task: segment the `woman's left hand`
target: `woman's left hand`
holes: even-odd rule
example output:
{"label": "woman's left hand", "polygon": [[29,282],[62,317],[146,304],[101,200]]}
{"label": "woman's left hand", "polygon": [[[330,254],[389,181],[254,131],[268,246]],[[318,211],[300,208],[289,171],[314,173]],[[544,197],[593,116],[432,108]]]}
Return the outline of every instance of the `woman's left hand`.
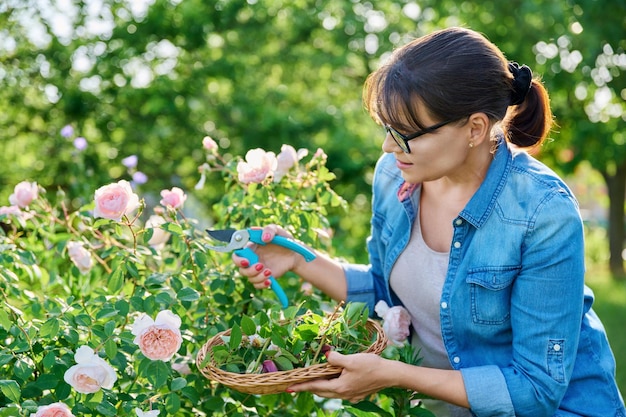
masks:
{"label": "woman's left hand", "polygon": [[355,403],[362,400],[386,387],[391,386],[390,379],[389,366],[385,363],[390,361],[371,353],[364,353],[345,355],[331,351],[327,356],[329,364],[344,368],[339,378],[316,380],[293,385],[288,388],[287,392],[297,392],[308,391],[321,397],[330,398],[340,398]]}

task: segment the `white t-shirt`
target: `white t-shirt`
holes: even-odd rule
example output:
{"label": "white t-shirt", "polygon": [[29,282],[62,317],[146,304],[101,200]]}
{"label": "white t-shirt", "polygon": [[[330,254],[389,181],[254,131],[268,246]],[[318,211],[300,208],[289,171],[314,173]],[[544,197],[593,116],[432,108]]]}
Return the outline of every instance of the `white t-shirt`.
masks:
{"label": "white t-shirt", "polygon": [[[449,253],[437,252],[428,247],[423,238],[418,214],[411,233],[410,241],[405,249],[398,258],[391,272],[390,279],[390,286],[411,315],[412,327],[411,344],[419,350],[422,361],[420,366],[441,369],[452,369],[442,339],[440,317],[440,301],[443,285],[447,272]],[[424,405],[438,417],[471,417],[470,410],[437,400],[425,400]]]}

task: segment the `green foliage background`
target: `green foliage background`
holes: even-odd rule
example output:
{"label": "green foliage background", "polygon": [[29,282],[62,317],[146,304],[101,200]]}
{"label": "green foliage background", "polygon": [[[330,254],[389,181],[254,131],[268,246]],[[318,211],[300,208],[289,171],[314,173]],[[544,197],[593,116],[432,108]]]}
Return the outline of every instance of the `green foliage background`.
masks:
{"label": "green foliage background", "polygon": [[[535,0],[463,2],[426,0],[422,1],[266,0],[157,0],[153,2],[121,1],[72,1],[70,9],[55,9],[57,3],[43,7],[39,0],[7,0],[0,5],[0,83],[0,136],[5,150],[0,156],[0,201],[6,201],[13,184],[25,179],[36,180],[47,189],[64,188],[77,198],[92,186],[129,176],[120,159],[132,154],[139,155],[139,170],[149,175],[144,190],[151,193],[175,183],[190,191],[202,157],[197,145],[206,134],[212,136],[230,154],[257,146],[278,151],[282,142],[311,149],[322,147],[329,156],[329,167],[338,177],[335,189],[351,203],[352,215],[331,218],[347,255],[364,261],[363,240],[368,231],[369,181],[384,136],[363,110],[360,98],[363,80],[394,47],[414,37],[442,27],[461,24],[483,32],[513,60],[530,64],[551,90],[558,127],[542,156],[556,168],[572,171],[580,161],[587,160],[602,173],[610,189],[615,237],[612,242],[621,259],[626,152],[624,145],[625,46],[626,2],[620,0],[607,7],[598,0],[561,0],[547,3]],[[73,154],[58,133],[65,124],[73,124],[78,134],[90,139],[83,157],[86,170],[79,169]],[[204,207],[209,207],[220,191],[210,188],[196,196]],[[597,91],[610,105],[598,106]]]}

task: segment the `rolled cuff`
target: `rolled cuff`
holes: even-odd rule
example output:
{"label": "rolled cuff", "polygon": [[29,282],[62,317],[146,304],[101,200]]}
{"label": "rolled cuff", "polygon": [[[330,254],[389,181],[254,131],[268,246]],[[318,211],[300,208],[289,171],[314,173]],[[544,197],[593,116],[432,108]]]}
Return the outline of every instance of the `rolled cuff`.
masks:
{"label": "rolled cuff", "polygon": [[342,266],[345,274],[347,287],[347,302],[362,302],[367,304],[370,312],[373,312],[376,300],[374,285],[373,280],[369,272],[371,268],[367,265],[353,264],[343,264]]}
{"label": "rolled cuff", "polygon": [[514,407],[507,388],[507,384],[504,376],[500,368],[494,365],[466,368],[460,370],[463,378],[468,399],[472,413],[477,417],[515,417],[515,412]]}

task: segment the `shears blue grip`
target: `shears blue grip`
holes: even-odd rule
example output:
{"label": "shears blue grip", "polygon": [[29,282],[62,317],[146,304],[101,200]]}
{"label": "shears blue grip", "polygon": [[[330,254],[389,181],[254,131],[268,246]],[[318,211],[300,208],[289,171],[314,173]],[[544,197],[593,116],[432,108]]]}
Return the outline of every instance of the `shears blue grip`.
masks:
{"label": "shears blue grip", "polygon": [[309,262],[315,259],[316,255],[304,246],[295,241],[282,236],[275,236],[270,242],[264,242],[262,239],[262,229],[247,229],[249,236],[249,240],[254,243],[265,246],[268,243],[275,244],[284,247],[293,251],[299,254],[304,257],[307,262]]}
{"label": "shears blue grip", "polygon": [[[277,281],[273,276],[269,276],[268,278],[270,282],[270,287],[275,293],[283,308],[288,307],[289,303],[286,295],[284,291],[280,285]],[[259,259],[255,252],[251,248],[247,247],[243,249],[235,250],[235,254],[242,257],[247,259],[251,265],[258,263]]]}
{"label": "shears blue grip", "polygon": [[[241,230],[230,229],[222,230],[207,230],[208,234],[215,239],[224,242],[228,242],[227,246],[208,246],[209,249],[220,251],[222,252],[233,251],[239,256],[248,260],[251,265],[258,263],[259,259],[257,255],[247,244],[250,242],[263,246],[271,243],[282,246],[299,254],[304,257],[307,262],[314,260],[317,256],[306,247],[290,239],[280,236],[275,236],[270,243],[262,241],[262,229],[255,229],[249,228]],[[270,283],[270,287],[274,292],[279,300],[283,308],[287,307],[289,303],[286,294],[280,285],[274,277],[268,277]]]}

